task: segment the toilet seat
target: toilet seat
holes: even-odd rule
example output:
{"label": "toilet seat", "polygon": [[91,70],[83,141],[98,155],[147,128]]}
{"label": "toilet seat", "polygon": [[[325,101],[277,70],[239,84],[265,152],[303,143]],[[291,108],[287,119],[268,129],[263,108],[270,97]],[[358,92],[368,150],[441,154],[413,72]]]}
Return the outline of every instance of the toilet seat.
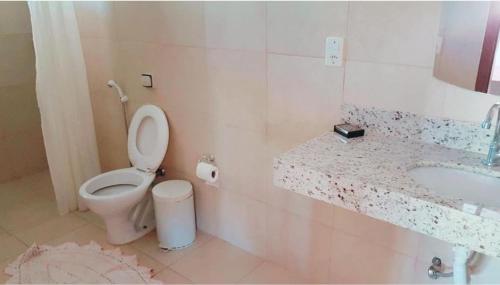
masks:
{"label": "toilet seat", "polygon": [[[122,197],[127,197],[140,189],[145,189],[151,184],[154,179],[154,175],[150,173],[146,173],[133,167],[131,168],[120,169],[107,172],[96,176],[90,179],[83,184],[80,189],[81,189],[80,194],[82,198],[90,200],[103,200],[116,199]],[[95,192],[99,192],[103,189],[121,185],[132,185],[126,189],[122,188],[122,189],[127,191],[109,191],[108,193],[98,194]]]}

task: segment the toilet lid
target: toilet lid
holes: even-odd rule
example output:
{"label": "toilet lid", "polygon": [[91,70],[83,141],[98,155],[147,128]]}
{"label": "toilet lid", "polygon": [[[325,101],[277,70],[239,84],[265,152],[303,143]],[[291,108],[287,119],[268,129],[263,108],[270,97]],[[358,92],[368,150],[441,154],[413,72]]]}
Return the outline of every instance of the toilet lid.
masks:
{"label": "toilet lid", "polygon": [[159,107],[152,105],[144,105],[137,110],[134,115],[130,124],[128,138],[128,150],[129,158],[134,167],[140,170],[149,172],[153,172],[157,170],[164,158],[168,146],[169,132],[168,122],[164,113]]}

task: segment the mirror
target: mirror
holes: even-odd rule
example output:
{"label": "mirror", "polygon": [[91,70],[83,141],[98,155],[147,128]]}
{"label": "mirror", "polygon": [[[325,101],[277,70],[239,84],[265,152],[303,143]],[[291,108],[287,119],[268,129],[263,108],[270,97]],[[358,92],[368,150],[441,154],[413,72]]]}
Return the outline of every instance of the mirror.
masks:
{"label": "mirror", "polygon": [[434,68],[434,77],[449,83],[469,90],[492,94],[500,95],[500,51],[498,38],[500,25],[500,2],[458,2],[443,2],[442,7],[439,32],[437,38]]}

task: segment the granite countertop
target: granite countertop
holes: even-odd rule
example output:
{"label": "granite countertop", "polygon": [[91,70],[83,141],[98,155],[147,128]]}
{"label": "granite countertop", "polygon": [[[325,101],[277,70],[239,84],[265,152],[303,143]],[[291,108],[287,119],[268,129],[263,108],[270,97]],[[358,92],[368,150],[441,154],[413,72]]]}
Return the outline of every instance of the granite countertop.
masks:
{"label": "granite countertop", "polygon": [[462,211],[464,201],[440,196],[415,182],[408,174],[409,169],[420,166],[445,166],[500,177],[500,169],[484,167],[480,161],[484,154],[449,148],[444,146],[406,138],[388,136],[378,133],[370,133],[365,137],[353,139],[347,143],[342,143],[332,131],[305,143],[274,159],[274,184],[280,187],[385,221],[452,243],[465,246],[480,253],[500,257],[500,219],[474,215]]}

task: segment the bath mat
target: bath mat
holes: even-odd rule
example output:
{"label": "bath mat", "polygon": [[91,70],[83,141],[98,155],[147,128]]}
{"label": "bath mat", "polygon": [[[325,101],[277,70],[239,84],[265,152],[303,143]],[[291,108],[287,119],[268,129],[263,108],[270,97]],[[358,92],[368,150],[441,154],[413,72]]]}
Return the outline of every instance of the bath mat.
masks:
{"label": "bath mat", "polygon": [[78,283],[121,284],[125,283],[144,284],[160,284],[162,283],[151,278],[151,269],[144,267],[138,265],[136,256],[124,256],[118,248],[110,250],[104,250],[96,242],[91,242],[87,245],[81,246],[75,243],[65,243],[59,246],[35,245],[32,246],[5,269],[6,273],[12,276],[6,283],[24,284],[47,283],[62,283],[71,284]]}

